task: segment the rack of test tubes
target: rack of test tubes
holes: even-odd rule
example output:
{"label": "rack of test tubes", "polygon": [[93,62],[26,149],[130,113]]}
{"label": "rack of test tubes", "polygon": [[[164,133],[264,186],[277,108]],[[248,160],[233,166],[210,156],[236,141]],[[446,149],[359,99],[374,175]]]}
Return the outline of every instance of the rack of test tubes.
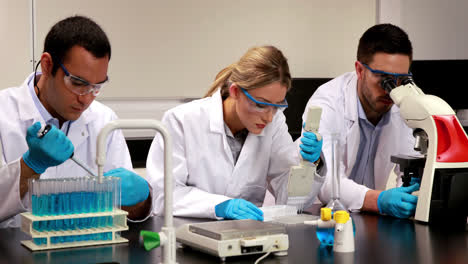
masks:
{"label": "rack of test tubes", "polygon": [[108,244],[128,242],[128,240],[120,236],[120,232],[128,229],[125,218],[128,213],[120,209],[120,178],[114,177],[105,177],[101,183],[97,177],[90,177],[54,179],[37,179],[29,181],[29,190],[32,212],[21,213],[22,221],[21,230],[31,236],[33,240],[22,241],[23,245],[34,251],[40,250]]}

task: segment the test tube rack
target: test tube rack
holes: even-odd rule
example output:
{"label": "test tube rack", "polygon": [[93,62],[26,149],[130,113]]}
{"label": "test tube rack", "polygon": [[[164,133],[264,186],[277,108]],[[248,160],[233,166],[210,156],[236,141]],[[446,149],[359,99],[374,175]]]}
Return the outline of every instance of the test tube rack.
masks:
{"label": "test tube rack", "polygon": [[[119,243],[123,243],[128,242],[128,240],[120,236],[120,231],[128,230],[126,219],[127,212],[119,209],[114,209],[113,211],[94,213],[87,213],[63,215],[45,216],[38,216],[34,215],[30,212],[26,212],[21,214],[22,221],[21,230],[32,237],[33,239],[44,238],[46,239],[46,243],[42,245],[38,245],[31,240],[20,241],[22,244],[33,251],[66,248]],[[33,228],[33,223],[40,221],[49,221],[65,219],[93,218],[96,217],[109,217],[113,217],[113,225],[105,227],[72,230],[52,231],[38,231]],[[53,244],[51,241],[52,237],[80,236],[81,235],[98,234],[101,233],[111,233],[111,239],[105,240],[88,240],[69,242],[65,242]]]}

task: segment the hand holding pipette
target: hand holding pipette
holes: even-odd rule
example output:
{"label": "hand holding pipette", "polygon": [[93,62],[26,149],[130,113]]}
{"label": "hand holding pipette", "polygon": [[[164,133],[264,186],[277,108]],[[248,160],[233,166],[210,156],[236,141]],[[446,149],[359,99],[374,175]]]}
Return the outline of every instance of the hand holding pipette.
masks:
{"label": "hand holding pipette", "polygon": [[305,204],[310,198],[316,196],[320,187],[317,188],[317,161],[319,160],[322,148],[323,141],[321,136],[318,131],[322,110],[321,107],[311,106],[308,109],[307,119],[304,125],[304,131],[301,138],[300,151],[302,158],[301,163],[297,166],[292,166],[288,181],[288,197],[287,204],[295,206],[301,214]]}
{"label": "hand holding pipette", "polygon": [[300,146],[301,150],[300,152],[303,159],[308,161],[311,162],[316,162],[320,157],[321,152],[322,148],[323,140],[322,140],[318,138],[316,133],[312,132],[304,131],[302,135],[301,141],[302,143]]}
{"label": "hand holding pipette", "polygon": [[[97,177],[97,174],[91,170],[88,166],[74,156],[74,151],[73,153],[74,148],[73,145],[66,135],[60,130],[55,127],[56,126],[47,125],[37,131],[37,139],[42,139],[52,131],[55,131],[53,132],[59,136],[56,137],[61,139],[58,141],[51,141],[46,143],[52,147],[57,147],[56,144],[64,144],[65,146],[66,147],[71,145],[71,150],[72,152],[69,158],[86,171],[91,175]],[[62,163],[68,159],[64,159],[63,161],[53,166],[56,166]],[[63,152],[64,156],[60,158],[62,158],[66,157],[67,152]],[[34,126],[38,123],[40,128],[40,123],[38,122],[32,126]]]}
{"label": "hand holding pipette", "polygon": [[27,152],[23,154],[23,159],[26,164],[38,174],[42,174],[47,168],[59,165],[66,161],[72,154],[74,150],[74,146],[62,131],[53,126],[49,126],[49,128],[45,129],[41,132],[41,122],[37,122],[28,128],[26,138],[27,143],[29,148]]}
{"label": "hand holding pipette", "polygon": [[[145,179],[133,172],[122,168],[118,168],[104,173],[104,176],[110,176],[117,177],[121,178],[122,190],[122,206],[132,206],[147,199],[149,195],[149,188],[148,184]],[[74,156],[73,150],[73,146],[71,142],[64,133],[55,127],[47,124],[44,128],[37,131],[37,139],[43,139],[47,136],[52,132],[60,134],[60,137],[65,137],[65,143],[68,144],[69,143],[72,147],[72,153],[67,156],[91,175],[97,177],[97,174],[92,171],[89,167]],[[65,159],[60,163],[56,165],[58,165],[64,162],[67,159]],[[40,123],[38,122],[38,123],[40,127]]]}
{"label": "hand holding pipette", "polygon": [[322,136],[318,132],[322,109],[318,107],[311,106],[308,111],[307,120],[303,125],[304,130],[301,140],[302,144],[300,146],[301,150],[300,152],[303,159],[311,162],[316,162],[320,157],[321,152],[323,143]]}

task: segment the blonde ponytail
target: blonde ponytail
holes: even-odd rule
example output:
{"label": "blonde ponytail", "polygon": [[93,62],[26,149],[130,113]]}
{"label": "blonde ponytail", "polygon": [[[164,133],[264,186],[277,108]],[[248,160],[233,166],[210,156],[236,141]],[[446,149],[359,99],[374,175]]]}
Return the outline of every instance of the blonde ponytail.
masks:
{"label": "blonde ponytail", "polygon": [[229,92],[228,81],[232,73],[232,69],[236,66],[232,64],[223,69],[216,75],[214,83],[213,83],[204,97],[208,97],[213,95],[218,89],[218,88],[221,89],[221,95],[223,98],[229,96]]}
{"label": "blonde ponytail", "polygon": [[279,82],[289,90],[291,86],[291,77],[287,60],[279,49],[273,46],[262,46],[251,48],[242,56],[238,62],[230,65],[219,72],[216,77],[214,82],[204,97],[212,96],[218,89],[221,89],[221,96],[226,99],[229,95],[229,84],[234,83],[247,90],[262,87],[275,82]]}

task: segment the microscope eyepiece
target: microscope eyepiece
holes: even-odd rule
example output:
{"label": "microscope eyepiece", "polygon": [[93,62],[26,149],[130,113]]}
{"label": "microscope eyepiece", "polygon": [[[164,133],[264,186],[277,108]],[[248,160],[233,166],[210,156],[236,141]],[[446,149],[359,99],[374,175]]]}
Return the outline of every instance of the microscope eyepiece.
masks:
{"label": "microscope eyepiece", "polygon": [[406,76],[402,78],[401,85],[412,84],[414,84],[414,82],[412,78],[412,76]]}
{"label": "microscope eyepiece", "polygon": [[414,84],[414,82],[412,78],[412,76],[409,76],[399,77],[397,81],[394,77],[388,76],[383,78],[382,79],[380,83],[382,88],[388,92],[389,93],[395,88],[402,85],[410,84]]}
{"label": "microscope eyepiece", "polygon": [[382,88],[389,93],[395,88],[397,87],[392,77],[386,77],[382,79],[380,83]]}

